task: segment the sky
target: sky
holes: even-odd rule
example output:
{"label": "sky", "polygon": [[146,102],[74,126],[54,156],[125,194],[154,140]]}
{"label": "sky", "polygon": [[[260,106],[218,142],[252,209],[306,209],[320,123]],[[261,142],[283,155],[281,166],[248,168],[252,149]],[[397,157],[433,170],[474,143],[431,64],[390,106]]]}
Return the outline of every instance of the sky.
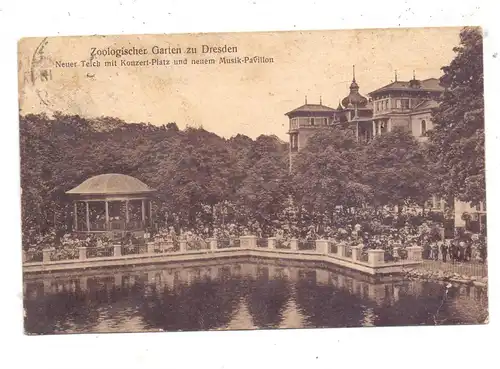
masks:
{"label": "sky", "polygon": [[[304,104],[306,95],[308,103],[320,103],[335,108],[348,93],[354,64],[361,95],[366,94],[393,81],[397,70],[398,80],[410,80],[415,69],[417,80],[441,76],[441,67],[450,63],[454,56],[453,47],[458,45],[460,28],[445,28],[434,28],[246,33],[117,36],[56,37],[47,39],[31,38],[21,40],[18,45],[19,61],[19,98],[21,114],[38,113],[52,114],[57,111],[89,117],[116,117],[128,122],[141,122],[159,125],[175,121],[181,129],[187,126],[199,126],[228,138],[239,133],[255,138],[262,134],[273,134],[285,140],[288,123],[285,113]],[[122,48],[144,48],[148,54],[122,57],[95,55],[93,61],[99,61],[100,66],[84,67],[80,61],[89,61],[93,49]],[[232,57],[259,56],[273,59],[274,63],[218,64],[221,56]],[[202,45],[235,46],[238,52],[222,54],[202,54]],[[128,61],[170,60],[171,65],[120,66],[121,59]],[[163,47],[180,47],[183,54],[153,55],[153,46]],[[217,64],[211,65],[192,64],[192,60],[214,58]],[[172,65],[174,59],[185,59],[188,65]],[[196,47],[197,54],[186,54],[187,47]],[[104,66],[105,61],[117,60],[117,66]],[[74,63],[74,67],[62,67],[60,63]],[[47,70],[45,80],[40,76]]]}

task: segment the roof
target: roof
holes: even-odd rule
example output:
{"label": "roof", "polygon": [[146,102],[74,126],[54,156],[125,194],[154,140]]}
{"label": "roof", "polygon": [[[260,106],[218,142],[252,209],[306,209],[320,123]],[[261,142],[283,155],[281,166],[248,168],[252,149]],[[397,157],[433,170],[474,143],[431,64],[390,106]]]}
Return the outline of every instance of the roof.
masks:
{"label": "roof", "polygon": [[419,90],[433,92],[441,92],[445,90],[439,83],[439,79],[435,78],[430,78],[420,81],[416,80],[408,81],[396,81],[389,84],[380,88],[369,93],[371,95],[378,93],[389,91],[398,91]]}
{"label": "roof", "polygon": [[440,105],[439,104],[437,101],[433,100],[424,100],[413,108],[414,111],[426,110],[436,108]]}
{"label": "roof", "polygon": [[103,174],[92,177],[86,180],[76,187],[66,192],[68,195],[108,195],[115,194],[113,195],[122,194],[142,194],[156,191],[141,181],[131,176],[120,174]]}
{"label": "roof", "polygon": [[285,114],[286,115],[294,114],[299,113],[316,113],[321,112],[332,113],[336,111],[336,110],[327,106],[320,104],[305,104]]}
{"label": "roof", "polygon": [[374,120],[374,118],[372,117],[355,117],[349,122],[370,122]]}
{"label": "roof", "polygon": [[344,111],[355,111],[356,109],[359,111],[369,111],[373,110],[373,106],[370,102],[365,106],[360,107],[362,106],[357,107],[357,108],[353,106],[348,107],[341,109]]}
{"label": "roof", "polygon": [[357,91],[351,91],[349,95],[342,100],[342,105],[347,108],[351,105],[357,105],[361,107],[363,107],[368,103],[368,99],[364,97]]}

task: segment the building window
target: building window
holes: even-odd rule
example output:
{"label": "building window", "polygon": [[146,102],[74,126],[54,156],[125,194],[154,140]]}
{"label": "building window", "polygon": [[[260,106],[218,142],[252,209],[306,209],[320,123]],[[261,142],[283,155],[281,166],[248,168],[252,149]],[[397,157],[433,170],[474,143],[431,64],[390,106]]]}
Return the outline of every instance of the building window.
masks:
{"label": "building window", "polygon": [[425,120],[422,120],[421,123],[421,136],[425,136],[425,135],[427,131],[427,125]]}
{"label": "building window", "polygon": [[389,101],[387,100],[385,100],[385,109],[388,110],[389,108]]}
{"label": "building window", "polygon": [[314,118],[314,125],[325,125],[325,119],[327,118]]}
{"label": "building window", "polygon": [[404,109],[409,109],[409,99],[402,99],[401,102],[401,108]]}
{"label": "building window", "polygon": [[292,153],[298,151],[298,134],[292,134],[290,137],[291,141],[290,144]]}
{"label": "building window", "polygon": [[314,125],[315,123],[314,122],[314,118],[310,118],[310,125]]}
{"label": "building window", "polygon": [[324,124],[325,126],[328,125],[328,119],[327,118],[323,118]]}
{"label": "building window", "polygon": [[400,99],[396,99],[396,108],[399,109],[401,108],[401,101]]}

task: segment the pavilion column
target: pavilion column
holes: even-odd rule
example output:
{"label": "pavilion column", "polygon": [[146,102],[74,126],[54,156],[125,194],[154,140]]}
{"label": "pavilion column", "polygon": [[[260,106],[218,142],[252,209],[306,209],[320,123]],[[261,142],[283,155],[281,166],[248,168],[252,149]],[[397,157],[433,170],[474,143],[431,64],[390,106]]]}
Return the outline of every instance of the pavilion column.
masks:
{"label": "pavilion column", "polygon": [[391,121],[392,120],[388,119],[386,125],[387,123],[387,132],[391,132],[391,127],[392,129],[391,125]]}
{"label": "pavilion column", "polygon": [[152,203],[150,199],[149,201],[149,223],[150,227],[153,227],[153,219],[152,214],[153,216],[152,209]]}
{"label": "pavilion column", "polygon": [[128,225],[129,221],[129,201],[127,200],[125,201],[126,213],[126,222]]}
{"label": "pavilion column", "polygon": [[88,201],[84,202],[86,203],[86,219],[87,231],[90,232],[90,226],[89,209],[89,203]]}
{"label": "pavilion column", "polygon": [[144,226],[145,220],[145,200],[143,199],[141,201],[141,205],[142,219],[142,223]]}
{"label": "pavilion column", "polygon": [[382,125],[380,121],[377,128],[378,128],[378,135],[381,136],[382,132]]}
{"label": "pavilion column", "polygon": [[107,200],[105,200],[105,224],[106,230],[109,230],[109,205]]}
{"label": "pavilion column", "polygon": [[74,204],[74,231],[78,231],[78,226],[77,209],[77,201],[75,201]]}
{"label": "pavilion column", "polygon": [[359,140],[359,122],[360,121],[356,122],[356,139]]}
{"label": "pavilion column", "polygon": [[375,137],[377,133],[377,124],[375,120],[372,123],[372,133],[373,131],[372,137]]}

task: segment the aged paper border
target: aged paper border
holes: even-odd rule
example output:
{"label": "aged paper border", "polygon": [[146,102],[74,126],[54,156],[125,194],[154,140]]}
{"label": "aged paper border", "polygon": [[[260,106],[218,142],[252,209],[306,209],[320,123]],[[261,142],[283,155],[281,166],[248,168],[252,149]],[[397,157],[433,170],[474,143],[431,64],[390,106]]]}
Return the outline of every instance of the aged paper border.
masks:
{"label": "aged paper border", "polygon": [[[498,101],[499,29],[493,1],[460,2],[454,1],[371,1],[341,2],[325,1],[305,2],[275,1],[221,1],[199,2],[169,0],[144,2],[130,0],[114,1],[86,1],[69,4],[64,1],[48,0],[42,1],[3,1],[0,6],[1,44],[0,70],[4,72],[0,83],[3,131],[1,137],[3,172],[1,187],[3,209],[0,213],[3,235],[2,301],[0,318],[5,345],[4,367],[30,366],[34,364],[39,368],[76,368],[93,366],[99,368],[194,367],[212,368],[253,367],[330,367],[339,365],[381,367],[419,367],[424,364],[433,367],[490,367],[486,364],[495,353],[494,338],[498,328],[498,271],[490,267],[490,324],[486,326],[423,328],[334,329],[206,333],[140,334],[121,334],[29,337],[22,334],[21,266],[20,241],[18,120],[16,43],[20,37],[31,36],[252,31],[431,26],[483,25],[485,32],[485,82],[488,203],[498,204],[496,161],[500,133],[498,110],[494,108]],[[496,260],[499,237],[495,225],[499,219],[495,205],[489,205],[490,260]]]}

